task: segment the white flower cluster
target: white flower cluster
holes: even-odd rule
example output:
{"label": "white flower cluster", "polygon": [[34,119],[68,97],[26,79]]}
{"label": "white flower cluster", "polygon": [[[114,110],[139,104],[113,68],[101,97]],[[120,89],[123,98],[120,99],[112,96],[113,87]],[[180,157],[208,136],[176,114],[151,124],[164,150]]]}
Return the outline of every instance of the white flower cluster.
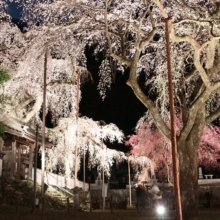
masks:
{"label": "white flower cluster", "polygon": [[104,142],[106,140],[112,142],[116,141],[120,143],[122,142],[124,136],[122,132],[114,124],[100,125],[100,123],[86,117],[80,117],[77,122],[75,117],[70,118],[60,118],[57,127],[48,130],[48,138],[56,145],[51,149],[47,149],[46,170],[55,170],[59,169],[60,173],[68,177],[72,177],[74,172],[75,166],[74,162],[76,145],[78,148],[78,153],[77,157],[82,158],[84,154],[88,155],[88,165],[90,168],[95,167],[99,170],[104,169],[105,175],[109,177],[110,175],[110,169],[115,160],[119,161],[119,162],[126,158],[123,152],[118,151],[107,148]]}

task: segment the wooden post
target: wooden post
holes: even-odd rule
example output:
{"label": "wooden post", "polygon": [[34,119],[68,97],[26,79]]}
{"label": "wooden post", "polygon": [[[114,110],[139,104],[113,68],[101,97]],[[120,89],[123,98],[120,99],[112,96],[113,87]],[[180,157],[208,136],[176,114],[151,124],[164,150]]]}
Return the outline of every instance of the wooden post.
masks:
{"label": "wooden post", "polygon": [[21,149],[19,144],[18,148],[18,152],[17,163],[17,178],[20,179],[21,164]]}
{"label": "wooden post", "polygon": [[16,141],[12,142],[12,150],[11,163],[10,178],[13,179],[15,178],[15,172],[16,158]]}
{"label": "wooden post", "polygon": [[69,198],[67,198],[67,210],[68,216],[70,213],[70,209]]}
{"label": "wooden post", "polygon": [[111,214],[113,211],[113,197],[111,195],[110,200],[110,204]]}
{"label": "wooden post", "polygon": [[3,162],[3,158],[5,154],[2,152],[2,148],[3,148],[4,141],[0,138],[0,178],[2,176]]}
{"label": "wooden post", "polygon": [[102,170],[102,189],[103,203],[103,211],[105,208],[105,187],[104,174],[104,167]]}
{"label": "wooden post", "polygon": [[83,190],[85,196],[85,150],[84,148],[83,161]]}
{"label": "wooden post", "polygon": [[19,214],[20,202],[20,198],[18,194],[17,197],[17,203],[16,212],[16,216],[20,215]]}
{"label": "wooden post", "polygon": [[[106,192],[105,187],[105,177],[104,168],[102,168],[102,189],[103,203],[103,211],[105,208],[105,190]],[[107,154],[107,150],[105,145],[103,148],[103,139],[102,141],[102,147],[104,151],[104,148],[106,152],[104,153]]]}
{"label": "wooden post", "polygon": [[33,161],[33,146],[29,146],[30,149],[29,154],[29,163],[28,174],[28,178],[31,179],[32,179],[32,175]]}
{"label": "wooden post", "polygon": [[0,152],[0,178],[2,176],[3,162],[3,160],[4,154]]}
{"label": "wooden post", "polygon": [[131,208],[131,183],[130,170],[130,161],[128,156],[128,169],[129,183],[129,204]]}
{"label": "wooden post", "polygon": [[[47,52],[45,53],[44,66],[44,76],[43,97],[43,112],[42,117],[43,121],[42,126],[42,150],[41,167],[41,196],[44,197],[44,183],[45,165],[45,133],[46,115],[46,86],[47,68]],[[42,208],[43,210],[43,205]]]}
{"label": "wooden post", "polygon": [[78,140],[77,142],[78,134],[78,130],[77,125],[78,127],[78,122],[79,106],[79,98],[80,82],[80,70],[78,70],[77,79],[77,95],[76,100],[77,98],[76,113],[76,139],[75,154],[75,172],[74,183],[74,187],[78,186],[77,185],[77,177],[78,169],[77,165],[78,163],[77,159],[78,153]]}
{"label": "wooden post", "polygon": [[91,195],[90,200],[90,214],[92,212],[93,204],[93,197]]}
{"label": "wooden post", "polygon": [[78,209],[79,207],[79,198],[78,200],[79,196],[77,191],[76,193],[76,187],[78,184],[77,176],[78,172],[78,123],[79,107],[79,97],[80,81],[80,70],[78,70],[77,83],[77,95],[76,99],[77,97],[76,114],[76,137],[75,154],[75,163],[74,180],[74,209]]}
{"label": "wooden post", "polygon": [[35,155],[34,170],[34,189],[33,204],[33,212],[35,212],[36,204],[36,189],[37,175],[36,176],[37,172],[37,162],[38,146],[38,125],[36,125],[36,132],[35,147]]}
{"label": "wooden post", "polygon": [[42,200],[42,214],[44,214],[45,208],[45,197],[43,195]]}
{"label": "wooden post", "polygon": [[179,171],[179,165],[177,148],[176,135],[176,125],[175,118],[174,99],[173,89],[172,78],[171,57],[170,51],[170,47],[169,28],[169,22],[173,19],[169,18],[164,20],[165,21],[166,35],[166,41],[167,61],[168,74],[169,92],[170,109],[171,123],[171,133],[172,153],[173,172],[174,178],[174,186],[175,194],[176,210],[177,220],[182,220],[182,211],[180,193]]}
{"label": "wooden post", "polygon": [[4,142],[2,138],[0,138],[0,152],[2,152],[2,149],[4,145]]}
{"label": "wooden post", "polygon": [[90,190],[91,178],[92,177],[88,176],[89,188],[89,192]]}

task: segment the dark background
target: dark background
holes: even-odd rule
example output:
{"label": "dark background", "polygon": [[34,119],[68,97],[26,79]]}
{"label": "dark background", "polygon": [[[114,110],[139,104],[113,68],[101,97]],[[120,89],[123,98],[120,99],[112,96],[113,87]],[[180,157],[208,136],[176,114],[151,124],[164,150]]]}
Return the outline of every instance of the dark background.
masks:
{"label": "dark background", "polygon": [[[94,83],[87,83],[83,85],[81,89],[82,93],[82,99],[80,103],[80,113],[96,120],[103,120],[107,123],[113,123],[117,125],[124,132],[125,136],[127,136],[133,133],[137,122],[144,113],[146,111],[146,107],[137,99],[132,90],[126,83],[128,78],[128,74],[126,71],[123,75],[120,73],[116,73],[115,81],[112,85],[110,90],[107,91],[107,95],[103,102],[101,98],[97,89],[99,78],[98,73],[100,64],[95,58],[92,54],[86,51],[87,59],[87,65],[88,69],[92,75]],[[119,150],[127,150],[127,147],[119,146]],[[112,147],[117,149],[116,145]]]}

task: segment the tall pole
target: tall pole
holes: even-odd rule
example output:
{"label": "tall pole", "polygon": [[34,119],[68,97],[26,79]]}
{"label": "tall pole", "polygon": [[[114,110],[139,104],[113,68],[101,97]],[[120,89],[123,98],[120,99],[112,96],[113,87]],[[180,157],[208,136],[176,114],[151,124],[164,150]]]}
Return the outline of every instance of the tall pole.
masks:
{"label": "tall pole", "polygon": [[174,186],[175,196],[176,210],[176,214],[177,220],[182,220],[182,211],[181,204],[180,191],[179,172],[179,165],[177,149],[176,134],[176,124],[175,119],[174,100],[173,90],[172,77],[171,59],[170,48],[169,29],[169,21],[171,21],[171,18],[170,18],[163,20],[165,21],[166,35],[166,41],[167,61],[168,74],[169,94],[170,107],[171,125],[171,133],[172,153],[173,170],[174,180]]}
{"label": "tall pole", "polygon": [[78,159],[77,157],[78,153],[78,140],[77,142],[78,136],[78,122],[79,106],[79,97],[80,81],[80,70],[76,71],[78,72],[77,77],[77,95],[76,99],[77,97],[76,113],[76,138],[75,153],[75,170],[74,183],[74,187],[78,186],[77,185],[77,181],[78,165],[77,167]]}
{"label": "tall pole", "polygon": [[[105,208],[105,179],[104,170],[104,166],[102,169],[102,189],[103,203],[103,211]],[[106,148],[104,149],[103,144],[103,138],[102,140],[102,148],[103,150],[106,150]],[[102,160],[104,160],[104,156],[102,159]],[[107,153],[106,151],[105,156]],[[103,161],[103,165],[104,163],[104,161]],[[102,134],[103,136],[103,133]]]}
{"label": "tall pole", "polygon": [[129,184],[129,204],[131,208],[131,183],[130,170],[130,161],[128,156],[128,170]]}
{"label": "tall pole", "polygon": [[85,150],[84,148],[83,159],[83,190],[85,194]]}
{"label": "tall pole", "polygon": [[46,83],[47,67],[47,52],[45,53],[44,68],[44,76],[43,99],[43,114],[42,119],[43,117],[42,134],[42,151],[41,168],[41,195],[43,198],[44,194],[44,181],[45,165],[45,132],[46,112]]}
{"label": "tall pole", "polygon": [[34,168],[34,194],[33,198],[34,196],[33,201],[33,212],[35,212],[36,202],[36,181],[37,177],[36,179],[37,164],[37,160],[38,146],[38,125],[36,125],[36,133],[35,148],[35,153]]}
{"label": "tall pole", "polygon": [[76,96],[77,101],[76,106],[76,137],[75,154],[75,163],[74,180],[74,208],[77,210],[79,207],[79,193],[77,188],[76,188],[78,184],[77,176],[78,170],[78,139],[78,123],[79,107],[79,98],[80,82],[80,70],[78,70],[77,79],[77,98]]}
{"label": "tall pole", "polygon": [[102,168],[102,189],[103,203],[103,210],[105,210],[105,185],[104,176],[105,178],[104,173],[104,168]]}

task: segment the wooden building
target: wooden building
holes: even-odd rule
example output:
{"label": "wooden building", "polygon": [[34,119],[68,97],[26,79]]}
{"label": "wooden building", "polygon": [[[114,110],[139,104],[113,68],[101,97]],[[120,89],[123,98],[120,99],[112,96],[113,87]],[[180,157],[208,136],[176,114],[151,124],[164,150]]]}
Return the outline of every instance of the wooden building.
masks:
{"label": "wooden building", "polygon": [[[5,133],[5,137],[0,140],[0,176],[7,178],[24,179],[32,178],[32,169],[34,164],[34,160],[36,141],[36,132],[28,127],[28,125],[12,117],[9,117],[4,120],[5,128],[6,128]],[[37,141],[39,146],[41,144],[42,138],[40,134]],[[53,145],[46,141],[45,144],[46,147],[50,147]]]}

